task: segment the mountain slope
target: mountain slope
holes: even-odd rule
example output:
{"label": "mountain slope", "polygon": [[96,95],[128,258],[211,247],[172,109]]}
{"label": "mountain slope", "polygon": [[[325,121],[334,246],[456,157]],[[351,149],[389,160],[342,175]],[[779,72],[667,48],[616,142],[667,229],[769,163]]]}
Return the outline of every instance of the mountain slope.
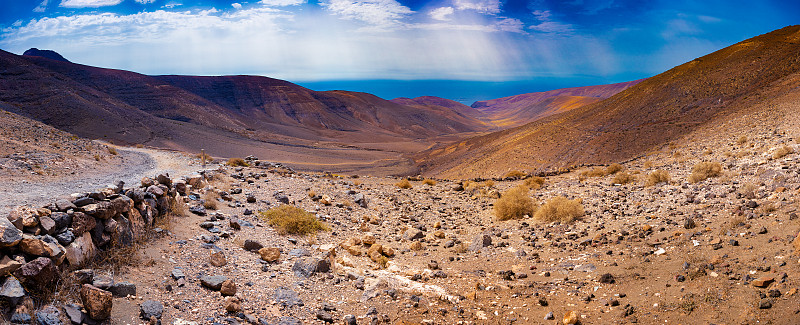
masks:
{"label": "mountain slope", "polygon": [[484,101],[480,101],[473,103],[472,107],[481,112],[492,122],[497,125],[506,128],[522,125],[536,120],[608,98],[644,80],[638,80],[614,84],[567,88],[548,91],[523,94]]}
{"label": "mountain slope", "polygon": [[577,164],[617,162],[642,155],[666,143],[735,113],[749,109],[768,98],[775,99],[800,90],[800,26],[790,26],[739,43],[684,64],[642,82],[605,100],[533,122],[520,127],[466,140],[452,145],[428,151],[416,158],[425,173],[453,177],[500,176],[510,169],[529,170],[563,167]]}

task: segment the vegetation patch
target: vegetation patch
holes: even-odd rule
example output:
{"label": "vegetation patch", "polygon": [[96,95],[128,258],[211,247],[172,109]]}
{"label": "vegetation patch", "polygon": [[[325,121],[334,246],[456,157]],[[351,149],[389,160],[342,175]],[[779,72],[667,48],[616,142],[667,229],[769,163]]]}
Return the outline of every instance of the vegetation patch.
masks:
{"label": "vegetation patch", "polygon": [[562,196],[558,196],[551,199],[538,209],[534,215],[534,219],[540,222],[544,222],[548,223],[552,222],[569,223],[581,218],[585,213],[582,203],[578,199],[572,200],[566,198]]}
{"label": "vegetation patch", "polygon": [[634,181],[635,181],[636,177],[633,175],[627,172],[620,172],[615,175],[615,176],[612,181],[612,184],[622,184],[622,185],[630,183]]}
{"label": "vegetation patch", "polygon": [[314,234],[319,231],[327,231],[328,227],[317,219],[314,215],[300,208],[288,205],[282,205],[280,206],[260,213],[261,219],[267,222],[277,230],[280,235],[288,234],[304,236],[310,234]]}
{"label": "vegetation patch", "polygon": [[504,175],[504,178],[509,179],[516,180],[524,178],[526,175],[526,174],[518,170],[514,170],[510,171]]}
{"label": "vegetation patch", "polygon": [[657,184],[670,182],[669,181],[671,180],[670,176],[668,172],[664,170],[657,170],[648,174],[647,177],[645,184],[647,186],[653,186]]}
{"label": "vegetation patch", "polygon": [[529,188],[525,186],[517,186],[505,192],[500,198],[495,201],[494,210],[497,220],[503,221],[513,219],[521,219],[524,215],[533,216],[536,211],[536,205],[532,198],[528,194]]}
{"label": "vegetation patch", "polygon": [[249,165],[244,159],[240,158],[230,158],[227,162],[227,163],[229,166],[238,167],[248,167]]}
{"label": "vegetation patch", "polygon": [[538,189],[542,187],[545,181],[546,180],[542,177],[535,176],[528,178],[524,181],[524,185],[531,189]]}
{"label": "vegetation patch", "polygon": [[436,185],[437,182],[435,180],[431,179],[424,179],[422,183],[426,185],[427,185],[431,186]]}
{"label": "vegetation patch", "polygon": [[706,179],[719,176],[721,174],[722,168],[721,164],[717,162],[700,162],[693,167],[691,175],[689,177],[689,182],[694,183],[700,182]]}
{"label": "vegetation patch", "polygon": [[623,170],[624,169],[622,165],[618,163],[614,163],[606,167],[606,174],[611,175],[615,174]]}
{"label": "vegetation patch", "polygon": [[793,153],[795,151],[790,147],[785,145],[773,152],[773,159],[779,159],[784,157],[789,154]]}
{"label": "vegetation patch", "polygon": [[412,186],[410,182],[406,179],[404,179],[399,182],[395,183],[395,186],[402,189],[408,189],[412,188]]}

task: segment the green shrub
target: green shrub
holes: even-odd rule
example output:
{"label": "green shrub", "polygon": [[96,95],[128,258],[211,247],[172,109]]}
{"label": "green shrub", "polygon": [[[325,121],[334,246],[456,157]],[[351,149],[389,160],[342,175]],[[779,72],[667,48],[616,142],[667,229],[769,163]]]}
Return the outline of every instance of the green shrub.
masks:
{"label": "green shrub", "polygon": [[307,235],[316,233],[318,231],[327,231],[328,227],[317,219],[314,215],[302,209],[288,205],[282,205],[280,206],[260,213],[261,219],[266,221],[277,230],[279,234]]}

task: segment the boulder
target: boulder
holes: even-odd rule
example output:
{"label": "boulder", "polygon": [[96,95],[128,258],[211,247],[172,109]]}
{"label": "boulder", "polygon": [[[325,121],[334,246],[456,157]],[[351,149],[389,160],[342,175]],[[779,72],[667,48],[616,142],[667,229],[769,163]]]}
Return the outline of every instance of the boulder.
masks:
{"label": "boulder", "polygon": [[22,229],[26,227],[36,227],[39,223],[39,216],[37,212],[30,207],[26,206],[17,206],[10,212],[7,219],[15,226],[19,229]]}
{"label": "boulder", "polygon": [[211,265],[218,267],[223,266],[227,264],[227,260],[223,252],[224,251],[215,250],[211,250],[209,256],[210,261]]}
{"label": "boulder", "polygon": [[200,279],[202,285],[210,289],[215,291],[219,291],[221,289],[222,285],[227,279],[225,276],[202,276]]}
{"label": "boulder", "polygon": [[47,257],[39,257],[25,264],[14,272],[14,276],[27,286],[39,289],[44,289],[49,287],[53,284],[57,277],[57,270],[52,260]]}
{"label": "boulder", "polygon": [[254,240],[248,240],[250,239],[244,241],[243,248],[248,251],[258,251],[265,246],[262,245],[262,244]]}
{"label": "boulder", "polygon": [[100,201],[100,202],[82,207],[85,213],[99,219],[108,219],[112,217],[117,213],[114,207],[111,202],[105,201]]}
{"label": "boulder", "polygon": [[17,304],[21,298],[25,296],[25,291],[21,283],[13,276],[8,276],[5,280],[0,291],[0,297],[10,302],[12,306]]}
{"label": "boulder", "polygon": [[113,305],[113,297],[111,293],[88,284],[84,284],[81,289],[80,296],[84,307],[88,312],[89,317],[95,320],[105,320],[110,316]]}
{"label": "boulder", "polygon": [[411,228],[407,230],[406,230],[404,234],[404,237],[409,240],[413,240],[420,239],[424,237],[424,233],[420,230],[415,228]]}
{"label": "boulder", "polygon": [[8,256],[4,256],[0,261],[0,277],[3,277],[13,273],[15,271],[20,268],[23,264],[13,259]]}
{"label": "boulder", "polygon": [[476,236],[469,246],[468,249],[470,251],[478,251],[482,249],[484,247],[490,246],[492,243],[492,237],[486,234],[482,234],[477,236]]}
{"label": "boulder", "polygon": [[354,202],[363,208],[368,208],[368,199],[361,193],[357,193],[354,198]]}
{"label": "boulder", "polygon": [[276,262],[280,257],[281,253],[280,248],[272,247],[268,248],[262,248],[258,250],[259,256],[260,254],[261,259],[267,262]]}
{"label": "boulder", "polygon": [[296,276],[301,277],[308,277],[316,273],[324,273],[330,271],[330,262],[324,259],[314,258],[301,258],[293,264],[292,270]]}
{"label": "boulder", "polygon": [[149,321],[152,318],[160,319],[162,316],[164,307],[162,303],[158,301],[154,300],[148,300],[143,302],[140,306],[140,317],[145,320]]}
{"label": "boulder", "polygon": [[81,265],[85,262],[94,258],[96,252],[96,248],[92,240],[91,236],[88,232],[79,237],[66,247],[66,257],[72,267],[76,267]]}
{"label": "boulder", "polygon": [[221,284],[220,293],[224,296],[232,296],[236,294],[237,290],[237,288],[233,280],[226,280]]}
{"label": "boulder", "polygon": [[0,217],[0,248],[8,247],[12,247],[18,244],[23,238],[22,231],[18,228],[8,219]]}
{"label": "boulder", "polygon": [[91,216],[81,212],[75,212],[72,217],[72,231],[75,236],[78,237],[91,230],[95,228],[96,224],[95,218]]}
{"label": "boulder", "polygon": [[72,219],[71,215],[63,212],[54,212],[50,214],[49,218],[50,218],[54,221],[57,231],[69,227],[72,223]]}
{"label": "boulder", "polygon": [[50,217],[48,216],[43,216],[39,218],[40,226],[42,228],[43,232],[49,235],[54,235],[57,229],[55,221]]}
{"label": "boulder", "polygon": [[168,174],[159,174],[156,178],[156,180],[158,183],[168,187],[171,187],[172,185],[172,181]]}
{"label": "boulder", "polygon": [[60,200],[56,200],[55,205],[59,212],[65,212],[69,210],[73,210],[77,209],[76,205],[69,201],[70,200],[62,199],[58,199]]}
{"label": "boulder", "polygon": [[134,203],[132,199],[124,195],[120,195],[120,196],[112,200],[111,199],[111,204],[116,212],[116,214],[120,214],[129,212],[133,207]]}
{"label": "boulder", "polygon": [[128,282],[117,282],[110,286],[109,290],[114,297],[119,297],[136,296],[136,285],[132,283]]}
{"label": "boulder", "polygon": [[48,306],[40,310],[35,313],[36,319],[36,325],[62,325],[61,316],[61,312],[57,307],[53,306]]}

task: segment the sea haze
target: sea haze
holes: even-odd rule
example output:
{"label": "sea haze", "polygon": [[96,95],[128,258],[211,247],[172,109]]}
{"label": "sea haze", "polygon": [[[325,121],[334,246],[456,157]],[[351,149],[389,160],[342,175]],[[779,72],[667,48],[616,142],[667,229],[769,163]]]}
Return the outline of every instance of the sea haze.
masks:
{"label": "sea haze", "polygon": [[316,91],[339,90],[366,92],[388,100],[400,97],[413,98],[423,96],[434,96],[453,100],[470,106],[476,101],[486,100],[533,92],[538,92],[570,87],[578,87],[623,82],[645,78],[649,76],[632,76],[628,78],[609,79],[588,77],[550,78],[538,78],[530,80],[496,82],[482,81],[442,80],[349,80],[329,81],[295,82],[300,85]]}

